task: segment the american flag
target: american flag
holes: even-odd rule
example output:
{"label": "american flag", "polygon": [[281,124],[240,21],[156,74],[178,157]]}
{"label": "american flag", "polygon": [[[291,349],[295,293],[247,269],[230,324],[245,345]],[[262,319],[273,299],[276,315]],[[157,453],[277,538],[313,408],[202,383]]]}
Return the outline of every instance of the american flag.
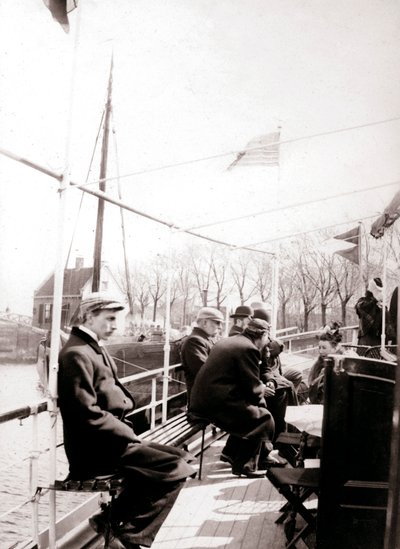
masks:
{"label": "american flag", "polygon": [[279,166],[279,149],[280,131],[277,131],[252,139],[247,145],[245,150],[238,153],[236,158],[227,169],[230,170],[238,166],[246,167],[249,166],[263,166],[270,167]]}

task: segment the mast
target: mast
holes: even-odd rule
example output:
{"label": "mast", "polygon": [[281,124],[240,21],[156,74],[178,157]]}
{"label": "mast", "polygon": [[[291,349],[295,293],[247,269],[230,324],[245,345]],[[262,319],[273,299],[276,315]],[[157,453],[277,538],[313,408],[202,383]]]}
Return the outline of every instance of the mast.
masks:
{"label": "mast", "polygon": [[[108,153],[109,134],[110,124],[110,119],[112,106],[111,102],[112,92],[112,83],[113,59],[111,59],[110,72],[108,86],[107,100],[105,110],[104,130],[103,133],[101,157],[100,174],[99,188],[101,192],[106,192],[106,181]],[[101,261],[102,249],[104,212],[104,200],[99,198],[98,203],[96,227],[93,266],[93,270],[92,291],[95,292],[99,291],[100,281]]]}

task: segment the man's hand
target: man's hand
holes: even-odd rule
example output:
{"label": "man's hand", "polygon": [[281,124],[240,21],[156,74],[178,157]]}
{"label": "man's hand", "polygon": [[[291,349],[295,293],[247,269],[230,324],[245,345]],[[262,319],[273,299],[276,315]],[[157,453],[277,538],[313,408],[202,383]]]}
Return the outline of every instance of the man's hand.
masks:
{"label": "man's hand", "polygon": [[264,395],[265,397],[269,397],[274,396],[275,392],[275,385],[272,381],[268,381],[265,385]]}

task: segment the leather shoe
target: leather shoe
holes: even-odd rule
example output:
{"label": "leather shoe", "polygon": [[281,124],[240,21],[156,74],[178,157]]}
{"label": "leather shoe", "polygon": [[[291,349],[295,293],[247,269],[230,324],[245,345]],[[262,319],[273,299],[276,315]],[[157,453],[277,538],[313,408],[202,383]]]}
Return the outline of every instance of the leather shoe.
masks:
{"label": "leather shoe", "polygon": [[248,478],[262,478],[266,476],[266,470],[262,471],[262,470],[251,471],[248,467],[244,466],[244,467],[240,469],[233,467],[232,468],[232,474],[236,476]]}

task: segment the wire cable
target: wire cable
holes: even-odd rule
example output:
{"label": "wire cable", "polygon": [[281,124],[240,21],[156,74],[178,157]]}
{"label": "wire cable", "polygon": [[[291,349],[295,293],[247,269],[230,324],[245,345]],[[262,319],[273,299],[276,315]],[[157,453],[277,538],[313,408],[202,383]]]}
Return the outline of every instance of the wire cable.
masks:
{"label": "wire cable", "polygon": [[[240,153],[254,151],[264,147],[256,146],[258,147],[253,147],[230,151],[189,160],[136,171],[114,177],[89,182],[85,185],[92,185],[97,184],[100,182],[137,176],[173,168],[175,168],[216,159],[239,154]],[[287,139],[281,140],[268,144],[268,147],[274,147],[282,145],[295,143],[301,141],[337,134],[364,128],[388,123],[400,120],[400,116],[392,118],[338,129]]]}

